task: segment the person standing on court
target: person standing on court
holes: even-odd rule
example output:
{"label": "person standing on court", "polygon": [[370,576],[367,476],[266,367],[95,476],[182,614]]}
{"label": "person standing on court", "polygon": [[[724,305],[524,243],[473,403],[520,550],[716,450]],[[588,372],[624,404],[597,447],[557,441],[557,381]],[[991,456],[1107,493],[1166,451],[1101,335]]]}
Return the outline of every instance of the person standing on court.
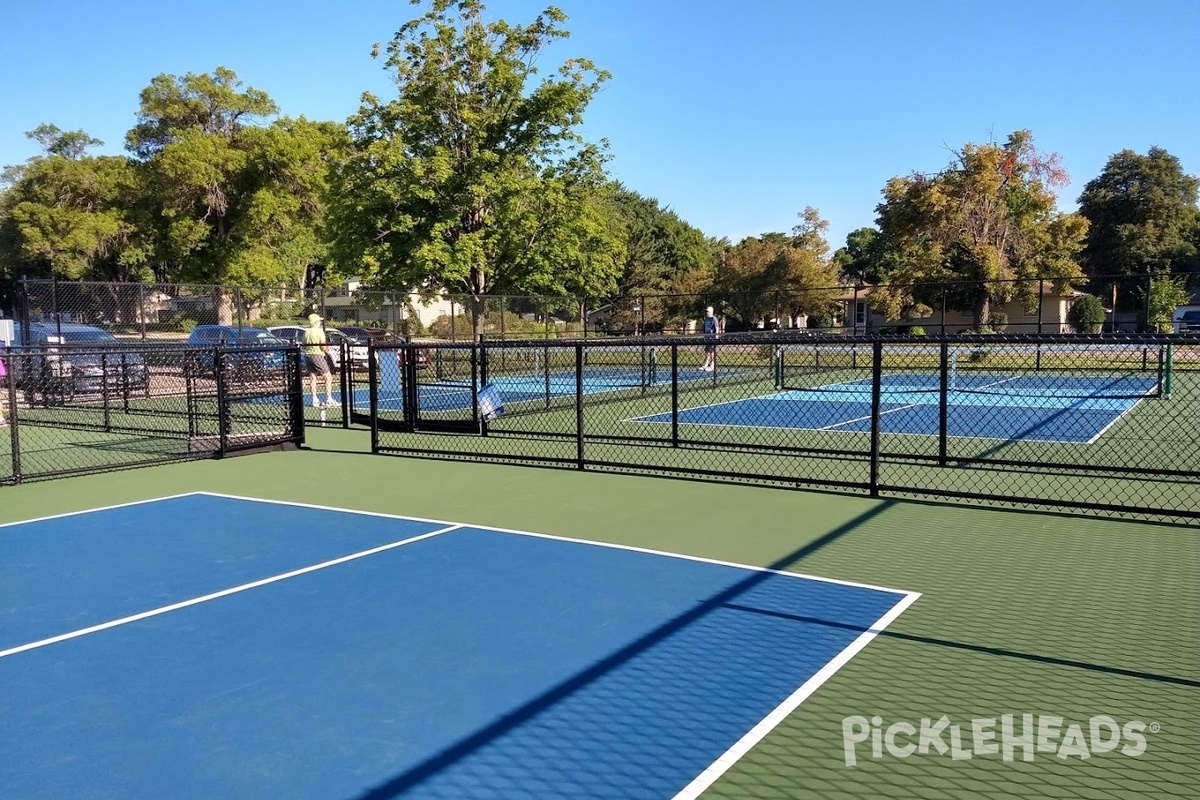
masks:
{"label": "person standing on court", "polygon": [[[309,327],[304,331],[304,355],[306,370],[308,374],[313,407],[326,407],[332,405],[332,379],[330,359],[327,352],[327,340],[320,315],[313,313],[308,316]],[[324,375],[325,393],[325,402],[319,402],[317,374]]]}
{"label": "person standing on court", "polygon": [[719,332],[719,324],[714,315],[714,310],[713,306],[707,306],[703,329],[704,339],[705,362],[701,369],[705,371],[713,371],[715,367],[716,340]]}

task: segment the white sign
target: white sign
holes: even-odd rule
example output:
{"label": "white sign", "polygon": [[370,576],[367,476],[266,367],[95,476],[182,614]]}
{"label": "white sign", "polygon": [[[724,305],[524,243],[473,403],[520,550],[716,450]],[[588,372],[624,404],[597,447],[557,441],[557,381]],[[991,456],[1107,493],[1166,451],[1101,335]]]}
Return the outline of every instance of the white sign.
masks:
{"label": "white sign", "polygon": [[10,347],[15,338],[14,324],[13,320],[5,319],[0,319],[0,344]]}

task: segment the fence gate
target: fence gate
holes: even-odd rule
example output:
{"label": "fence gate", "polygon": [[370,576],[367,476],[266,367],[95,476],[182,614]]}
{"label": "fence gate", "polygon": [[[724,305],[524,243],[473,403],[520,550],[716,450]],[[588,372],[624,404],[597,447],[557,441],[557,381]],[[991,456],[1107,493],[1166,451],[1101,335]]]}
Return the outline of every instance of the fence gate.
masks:
{"label": "fence gate", "polygon": [[478,395],[484,373],[480,348],[473,344],[422,344],[405,343],[372,347],[370,375],[370,409],[353,408],[351,421],[357,424],[368,424],[375,430],[406,432],[444,432],[477,434],[481,432]]}

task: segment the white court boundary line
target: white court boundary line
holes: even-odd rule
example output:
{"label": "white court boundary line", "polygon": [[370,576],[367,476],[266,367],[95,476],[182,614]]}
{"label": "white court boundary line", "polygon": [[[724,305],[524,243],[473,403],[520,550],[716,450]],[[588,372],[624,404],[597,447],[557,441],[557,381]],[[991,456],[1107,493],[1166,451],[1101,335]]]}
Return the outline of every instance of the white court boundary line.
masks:
{"label": "white court boundary line", "polygon": [[738,740],[676,795],[672,800],[695,800],[781,723],[797,708],[886,628],[920,597],[919,593],[910,592],[872,625],[806,681],[794,692]]}
{"label": "white court boundary line", "polygon": [[0,658],[10,656],[161,615],[310,573],[410,544],[463,527],[458,524],[412,537],[343,556],[323,562],[215,592],[84,628],[0,651]]}
{"label": "white court boundary line", "polygon": [[783,570],[629,545],[478,524],[470,522],[454,522],[446,520],[366,511],[294,501],[288,501],[204,491],[197,491],[189,494],[252,502],[308,508],[325,511],[359,514],[409,521],[502,533],[633,552],[778,575],[786,577],[795,577],[827,583],[871,590],[905,596],[914,594],[907,590]]}
{"label": "white court boundary line", "polygon": [[268,499],[205,491],[197,491],[25,521],[34,522],[194,496],[201,496],[353,514],[441,525],[437,530],[293,571],[185,601],[0,652],[0,658],[155,616],[402,546],[459,529],[474,529],[646,554],[876,591],[897,595],[899,599],[890,609],[757,723],[675,796],[672,800],[694,800],[790,715],[800,705],[921,597],[921,593],[856,582],[634,546],[468,523],[451,523],[447,521],[299,502]]}

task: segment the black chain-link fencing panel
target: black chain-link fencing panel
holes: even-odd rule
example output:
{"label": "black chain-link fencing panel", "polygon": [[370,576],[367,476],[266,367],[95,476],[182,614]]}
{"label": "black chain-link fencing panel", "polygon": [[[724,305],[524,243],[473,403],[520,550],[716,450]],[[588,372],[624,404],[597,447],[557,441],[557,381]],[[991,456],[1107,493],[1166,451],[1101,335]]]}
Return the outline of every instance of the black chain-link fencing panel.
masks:
{"label": "black chain-link fencing panel", "polygon": [[60,334],[63,330],[82,325],[103,330],[120,340],[165,343],[185,341],[197,325],[223,325],[237,328],[303,325],[309,313],[326,314],[326,290],[320,289],[302,291],[280,287],[240,287],[179,283],[74,282],[51,280],[26,280],[21,283],[21,302],[16,315],[19,321]]}
{"label": "black chain-link fencing panel", "polygon": [[[719,337],[614,338],[574,343],[547,340],[430,347],[427,366],[409,372],[415,390],[407,395],[411,413],[378,410],[400,421],[377,440],[377,449],[569,465],[584,468],[661,473],[795,486],[825,486],[884,494],[955,497],[1025,505],[1186,518],[1200,516],[1200,429],[1194,424],[1200,405],[1200,342],[1179,336],[905,337],[802,337],[754,334]],[[393,393],[406,402],[402,385]]]}
{"label": "black chain-link fencing panel", "polygon": [[211,456],[303,441],[303,422],[299,414],[300,358],[296,349],[206,349],[165,346],[115,347],[73,346],[57,342],[50,346],[7,351],[0,355],[8,373],[0,390],[0,411],[6,419],[0,437],[0,481],[13,482],[80,473],[115,470],[159,462]]}

